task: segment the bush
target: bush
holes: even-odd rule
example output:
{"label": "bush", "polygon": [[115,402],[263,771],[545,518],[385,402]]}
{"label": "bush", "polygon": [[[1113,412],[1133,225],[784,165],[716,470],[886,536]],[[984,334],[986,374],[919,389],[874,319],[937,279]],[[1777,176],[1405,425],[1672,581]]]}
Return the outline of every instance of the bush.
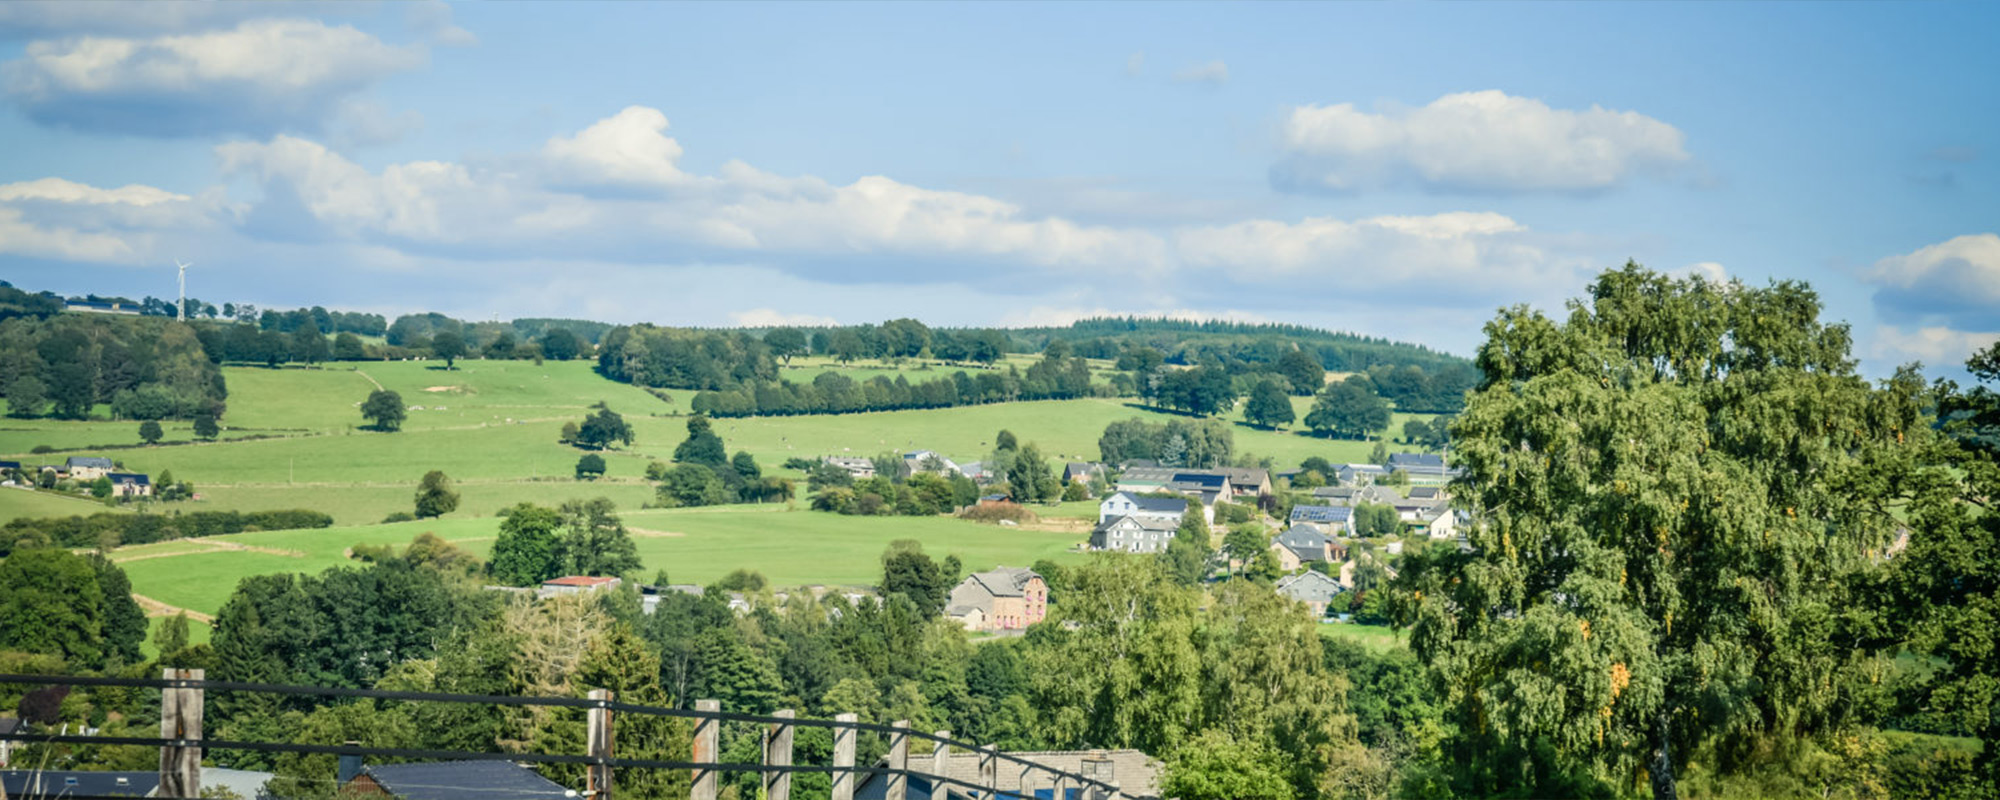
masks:
{"label": "bush", "polygon": [[31,448],[30,454],[44,454],[56,452],[56,448],[47,444],[38,444]]}
{"label": "bush", "polygon": [[411,512],[399,511],[388,515],[382,520],[382,524],[387,524],[414,521],[417,518]]}
{"label": "bush", "polygon": [[1032,512],[1019,504],[1008,501],[1000,502],[979,502],[958,513],[957,517],[965,520],[990,524],[997,524],[1002,521],[1011,521],[1017,524],[1026,524],[1036,522],[1039,518]]}

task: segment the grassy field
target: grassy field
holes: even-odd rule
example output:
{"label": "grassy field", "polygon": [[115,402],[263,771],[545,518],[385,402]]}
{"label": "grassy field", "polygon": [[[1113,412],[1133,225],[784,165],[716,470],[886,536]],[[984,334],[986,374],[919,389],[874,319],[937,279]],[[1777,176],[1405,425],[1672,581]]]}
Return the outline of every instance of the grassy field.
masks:
{"label": "grassy field", "polygon": [[[665,570],[673,581],[707,584],[738,568],[758,570],[780,587],[809,584],[868,585],[879,579],[879,556],[891,540],[916,539],[934,556],[958,555],[968,571],[1000,565],[1025,566],[1040,558],[1081,559],[1071,548],[1083,539],[1080,535],[980,525],[944,517],[916,518],[847,517],[804,511],[788,511],[773,505],[627,512],[621,515],[634,536],[647,578]],[[344,553],[356,545],[405,544],[419,533],[430,532],[487,558],[499,523],[492,518],[447,519],[405,523],[249,533],[120,549],[113,554],[130,577],[135,592],[169,605],[214,614],[243,577],[262,574],[311,573],[350,563]]]}
{"label": "grassy field", "polygon": [[[426,471],[439,468],[461,484],[463,513],[485,516],[521,500],[550,504],[603,493],[630,510],[650,499],[651,489],[639,482],[648,460],[667,460],[685,436],[684,391],[669,403],[637,388],[602,379],[584,362],[467,361],[451,372],[423,362],[377,362],[312,369],[225,368],[231,391],[224,441],[102,451],[127,469],[157,474],[164,470],[195,483],[203,499],[184,508],[254,510],[307,507],[334,515],[339,524],[368,523],[408,508],[415,483]],[[716,420],[715,426],[731,451],[748,450],[771,472],[788,458],[932,448],[963,462],[988,456],[995,432],[1007,428],[1057,462],[1098,458],[1097,440],[1108,423],[1133,417],[1158,423],[1175,418],[1122,399],[1103,398],[838,415]],[[556,441],[561,422],[580,419],[589,405],[602,399],[627,417],[638,437],[633,447],[606,452],[609,481],[589,485],[569,480],[581,452]],[[1294,429],[1271,431],[1249,426],[1234,418],[1237,451],[1270,458],[1282,469],[1315,455],[1337,462],[1365,460],[1372,443],[1311,438]],[[0,449],[28,464],[59,462],[64,454],[26,455],[30,444],[137,439],[134,423],[10,421],[0,433]],[[377,383],[399,392],[414,409],[398,434],[360,430],[356,406]],[[51,498],[0,493],[0,518],[91,512],[94,507]],[[169,442],[192,436],[185,423],[167,424]],[[924,371],[911,363],[848,368]],[[798,360],[802,371],[827,367],[817,360]],[[1302,416],[1311,401],[1300,397],[1294,401]],[[231,435],[275,437],[229,442]],[[1410,416],[1398,414],[1392,432]]]}
{"label": "grassy field", "polygon": [[86,497],[62,494],[51,491],[35,491],[7,488],[0,488],[0,524],[19,518],[30,518],[79,515],[86,515],[113,510],[100,502]]}
{"label": "grassy field", "polygon": [[1320,636],[1331,639],[1342,639],[1356,643],[1376,651],[1388,651],[1407,647],[1406,637],[1402,632],[1387,626],[1344,623],[1323,623],[1318,626]]}

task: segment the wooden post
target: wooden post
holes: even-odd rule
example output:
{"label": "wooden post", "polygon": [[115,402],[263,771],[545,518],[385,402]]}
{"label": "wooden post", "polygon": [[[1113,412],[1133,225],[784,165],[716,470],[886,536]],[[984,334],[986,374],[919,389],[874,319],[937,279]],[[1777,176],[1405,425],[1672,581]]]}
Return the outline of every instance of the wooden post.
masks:
{"label": "wooden post", "polygon": [[[831,800],[853,800],[858,776],[852,770],[855,765],[856,753],[857,729],[844,726],[834,728],[834,741],[833,766],[837,770],[833,775]],[[858,716],[852,712],[835,715],[835,722],[846,724],[858,723]]]}
{"label": "wooden post", "polygon": [[979,764],[980,782],[988,792],[990,797],[998,791],[997,769],[997,748],[991,745],[979,749],[980,760]]}
{"label": "wooden post", "polygon": [[888,769],[893,770],[889,777],[886,790],[886,800],[906,800],[908,783],[908,720],[899,720],[891,723],[892,728],[897,729],[892,733],[888,758]]}
{"label": "wooden post", "polygon": [[1053,800],[1066,800],[1067,782],[1066,776],[1062,772],[1057,772],[1053,779],[1053,787],[1052,796]]}
{"label": "wooden post", "polygon": [[[794,726],[787,722],[778,722],[768,727],[765,734],[764,763],[766,767],[789,767],[792,763]],[[789,791],[791,787],[791,772],[787,770],[766,770],[763,780],[766,800],[789,800]],[[796,713],[791,709],[782,709],[774,712],[773,716],[786,720],[794,718]]]}
{"label": "wooden post", "polygon": [[[697,722],[693,739],[692,760],[695,764],[710,765],[719,763],[719,720],[712,718],[703,718]],[[695,767],[691,791],[691,800],[716,800],[718,789],[718,771],[711,768]],[[701,712],[720,712],[719,700],[696,700],[695,709]]]}
{"label": "wooden post", "polygon": [[[169,687],[162,690],[161,739],[197,741],[203,738],[204,694],[202,689]],[[180,746],[168,745],[161,748],[159,776],[160,780],[159,794],[171,797],[198,797],[200,793],[200,774],[201,748],[197,746]],[[200,669],[170,669],[163,670],[163,678],[170,681],[184,680],[203,681],[205,671]]]}
{"label": "wooden post", "polygon": [[[944,741],[936,741],[933,748],[931,774],[941,776],[948,776],[949,762],[949,747]],[[941,730],[933,732],[938,739],[948,739],[952,732],[948,730]]]}
{"label": "wooden post", "polygon": [[[594,689],[589,692],[588,698],[601,704],[587,709],[587,754],[594,758],[608,760],[614,757],[611,711],[602,705],[612,700],[612,692],[602,689]],[[587,793],[595,800],[609,800],[613,794],[612,768],[607,763],[592,763],[587,768]]]}

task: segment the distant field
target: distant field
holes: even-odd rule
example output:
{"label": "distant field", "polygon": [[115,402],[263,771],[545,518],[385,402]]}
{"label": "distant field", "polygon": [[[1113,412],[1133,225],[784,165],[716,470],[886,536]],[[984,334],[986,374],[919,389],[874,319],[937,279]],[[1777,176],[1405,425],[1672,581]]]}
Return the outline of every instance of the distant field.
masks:
{"label": "distant field", "polygon": [[[1024,371],[1042,358],[1038,355],[1011,354],[990,368],[969,364],[950,364],[940,361],[909,359],[896,363],[866,359],[843,365],[833,358],[824,356],[795,357],[789,365],[780,364],[779,375],[783,379],[798,383],[808,383],[822,373],[835,372],[861,382],[880,375],[892,379],[900,375],[913,382],[949,376],[962,370],[972,377],[989,370],[1003,370],[1013,367]],[[1114,371],[1113,362],[1104,360],[1089,360],[1094,380],[1100,383],[1108,382],[1108,375]]]}
{"label": "distant field", "polygon": [[68,496],[50,491],[32,491],[9,488],[0,488],[0,524],[19,518],[31,518],[61,516],[86,515],[113,510],[96,500],[78,496]]}
{"label": "distant field", "polygon": [[1402,632],[1387,626],[1346,623],[1323,623],[1317,626],[1321,636],[1331,639],[1335,638],[1348,640],[1378,651],[1388,651],[1407,647],[1406,637]]}
{"label": "distant field", "polygon": [[[806,511],[785,511],[779,506],[734,506],[711,509],[627,511],[620,515],[633,532],[647,579],[663,569],[676,582],[708,583],[738,568],[758,570],[779,586],[814,584],[870,585],[879,579],[879,556],[891,540],[918,539],[936,557],[957,554],[969,571],[1000,565],[1025,566],[1042,557],[1062,560],[1082,558],[1068,550],[1083,539],[1077,535],[981,525],[944,517],[926,518],[845,517]],[[217,537],[207,541],[259,549],[219,549],[215,546],[183,541],[123,549],[113,553],[131,578],[135,592],[170,605],[214,614],[244,576],[281,573],[312,573],[350,563],[342,553],[357,544],[405,544],[419,533],[430,531],[486,559],[498,530],[497,518],[450,519],[312,530],[258,532]]]}
{"label": "distant field", "polygon": [[[304,508],[331,513],[340,524],[368,523],[408,508],[415,483],[427,470],[441,469],[461,484],[465,514],[487,515],[521,500],[552,504],[571,498],[609,494],[624,508],[635,508],[651,497],[651,489],[638,481],[648,460],[667,460],[685,436],[685,405],[693,393],[675,390],[671,404],[637,388],[600,378],[587,362],[474,361],[447,372],[432,362],[369,362],[310,369],[224,368],[231,391],[222,442],[101,451],[128,469],[156,474],[164,470],[195,483],[204,500],[183,508],[254,510]],[[1098,459],[1097,441],[1107,423],[1135,417],[1157,423],[1176,418],[1124,398],[996,404],[945,409],[717,420],[715,425],[730,451],[747,450],[771,473],[787,458],[933,448],[960,462],[988,456],[995,432],[1006,428],[1056,462]],[[638,437],[633,447],[604,452],[612,482],[586,485],[567,480],[582,452],[556,441],[563,421],[581,419],[589,405],[602,399],[627,417]],[[27,455],[32,444],[75,445],[136,441],[136,423],[0,420],[0,449],[30,464],[58,462],[67,454]],[[1365,460],[1373,444],[1303,436],[1297,425],[1274,432],[1250,427],[1231,414],[1238,452],[1270,458],[1282,469],[1315,455],[1339,462]],[[399,392],[407,405],[418,406],[398,434],[359,430],[358,404],[374,388],[371,379]],[[52,498],[0,495],[0,518],[92,512],[96,507]],[[839,370],[860,377],[867,373],[948,374],[953,368],[910,362],[894,365],[871,363]],[[814,374],[831,366],[825,359],[798,359],[795,370]],[[192,438],[188,423],[168,423],[169,442]],[[1293,400],[1301,419],[1311,406],[1308,397]],[[1396,414],[1392,436],[1410,415]],[[279,438],[227,441],[250,435]]]}
{"label": "distant field", "polygon": [[[149,618],[149,629],[147,638],[141,647],[143,657],[149,659],[159,656],[156,643],[160,628],[168,618],[164,616]],[[210,642],[213,630],[211,626],[198,620],[190,619],[188,626],[188,644],[204,644]]]}

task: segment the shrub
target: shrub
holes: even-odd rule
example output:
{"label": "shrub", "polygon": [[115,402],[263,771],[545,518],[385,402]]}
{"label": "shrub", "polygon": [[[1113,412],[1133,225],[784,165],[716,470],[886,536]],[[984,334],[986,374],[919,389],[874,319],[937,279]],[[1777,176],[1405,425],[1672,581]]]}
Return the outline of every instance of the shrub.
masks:
{"label": "shrub", "polygon": [[411,512],[399,511],[388,515],[382,520],[382,524],[387,524],[414,521],[417,518]]}
{"label": "shrub", "polygon": [[958,513],[957,517],[961,519],[989,524],[997,524],[1003,520],[1021,524],[1033,523],[1039,519],[1033,512],[1018,504],[1009,501],[977,503]]}

